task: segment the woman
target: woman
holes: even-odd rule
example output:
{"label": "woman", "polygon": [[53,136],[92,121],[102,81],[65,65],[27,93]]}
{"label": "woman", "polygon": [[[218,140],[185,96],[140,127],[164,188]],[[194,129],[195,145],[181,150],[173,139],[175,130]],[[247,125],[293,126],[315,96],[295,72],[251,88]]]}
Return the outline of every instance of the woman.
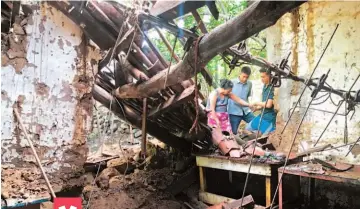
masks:
{"label": "woman", "polygon": [[232,131],[227,111],[228,101],[229,98],[233,100],[243,106],[247,106],[252,107],[249,103],[241,99],[232,93],[233,84],[231,80],[225,79],[220,80],[220,87],[210,93],[207,103],[207,107],[206,108],[208,112],[208,125],[211,127],[220,127],[222,131],[225,131],[232,135]]}
{"label": "woman", "polygon": [[[212,92],[210,94],[207,105],[208,117],[208,125],[212,128],[216,128],[212,130],[212,139],[214,144],[218,146],[221,151],[223,155],[229,154],[230,157],[240,157],[246,153],[251,155],[254,152],[254,155],[267,158],[271,157],[275,160],[283,160],[283,154],[279,153],[280,154],[265,151],[261,148],[254,144],[254,141],[246,142],[240,142],[237,140],[243,147],[241,147],[236,143],[234,139],[238,138],[233,135],[231,126],[229,121],[229,117],[227,111],[228,100],[229,98],[233,100],[241,105],[246,106],[253,108],[253,105],[250,104],[231,93],[233,84],[230,80],[224,79],[220,81],[220,88],[218,88]],[[226,136],[227,140],[223,140],[224,137],[222,132],[229,132],[230,137]],[[217,128],[221,127],[221,131]],[[255,149],[255,153],[253,150]]]}

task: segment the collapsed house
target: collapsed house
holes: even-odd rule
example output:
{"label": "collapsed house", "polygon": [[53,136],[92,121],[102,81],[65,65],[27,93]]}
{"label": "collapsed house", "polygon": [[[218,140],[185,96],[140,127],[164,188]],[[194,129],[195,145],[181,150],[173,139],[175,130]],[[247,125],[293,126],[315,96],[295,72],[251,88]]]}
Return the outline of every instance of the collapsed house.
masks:
{"label": "collapsed house", "polygon": [[[196,75],[201,74],[208,85],[216,86],[204,65],[216,55],[223,52],[225,58],[235,62],[241,60],[256,65],[271,68],[281,83],[277,82],[278,128],[281,132],[286,121],[290,121],[282,136],[277,132],[268,138],[275,147],[284,151],[295,152],[298,146],[305,151],[312,147],[320,136],[320,144],[338,143],[345,129],[346,135],[343,144],[355,142],[360,134],[358,113],[354,112],[359,101],[359,88],[356,51],[360,48],[356,39],[359,5],[354,2],[346,5],[346,12],[341,3],[265,2],[254,2],[244,13],[209,32],[195,9],[206,6],[214,17],[218,18],[219,12],[214,1],[185,2],[175,1],[171,4],[165,1],[150,3],[126,5],[116,2],[78,2],[54,1],[54,2],[22,4],[18,3],[2,2],[9,10],[1,9],[8,18],[11,30],[2,36],[2,176],[2,189],[6,191],[7,205],[17,206],[42,199],[50,200],[50,195],[38,169],[33,154],[13,113],[14,107],[20,112],[38,154],[55,192],[79,186],[79,181],[88,153],[86,139],[91,130],[93,99],[101,103],[123,120],[144,131],[142,151],[146,153],[146,132],[177,150],[189,153],[209,153],[212,148],[212,131],[206,124],[206,112],[200,107],[199,100],[205,99],[200,93]],[[248,160],[230,160],[225,157],[216,158],[200,156],[196,161],[200,169],[200,200],[210,204],[233,200],[210,192],[211,188],[206,188],[204,172],[209,168],[265,175],[266,200],[264,205],[269,206],[279,189],[277,178],[273,174],[280,165],[272,166],[253,165],[256,171],[248,169]],[[172,44],[166,42],[172,58],[168,63],[150,39],[147,31],[156,30],[161,37],[160,27],[175,35],[184,48],[184,58],[174,54]],[[254,57],[244,48],[232,46],[269,27],[267,37],[268,62]],[[329,113],[306,106],[312,102],[311,92],[315,90],[329,92],[325,97],[331,98],[321,103]],[[195,17],[198,27],[194,30],[180,28],[174,23],[174,19],[189,13]],[[341,25],[312,79],[308,77],[316,66],[337,22]],[[336,116],[335,121],[326,126],[332,116],[338,114],[342,106],[349,118]],[[332,157],[340,161],[356,164],[357,160],[353,155],[346,158]],[[332,69],[327,78],[320,79],[328,68]],[[303,82],[312,90],[302,91],[304,87]],[[299,137],[292,136],[300,131]],[[116,65],[109,68],[109,62]],[[346,200],[341,205],[350,204]],[[347,47],[338,46],[338,42]],[[242,166],[235,162],[242,161]]]}

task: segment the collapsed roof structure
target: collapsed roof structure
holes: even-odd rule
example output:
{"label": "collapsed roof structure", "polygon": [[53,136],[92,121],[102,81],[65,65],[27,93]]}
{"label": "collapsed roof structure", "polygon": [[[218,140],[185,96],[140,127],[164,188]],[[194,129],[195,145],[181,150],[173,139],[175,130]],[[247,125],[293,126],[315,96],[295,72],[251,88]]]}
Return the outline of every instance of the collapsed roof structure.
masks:
{"label": "collapsed roof structure", "polygon": [[[198,21],[199,26],[203,33],[207,32],[196,12],[197,8],[207,5],[214,17],[219,17],[214,1],[175,1],[174,5],[166,1],[158,1],[152,8],[147,1],[142,5],[134,3],[131,8],[116,2],[98,2],[94,1],[82,2],[61,2],[55,1],[51,3],[76,23],[82,27],[86,35],[103,50],[108,51],[104,58],[99,64],[99,69],[93,91],[94,98],[106,106],[123,119],[140,128],[143,115],[146,119],[147,132],[173,147],[189,151],[192,143],[199,149],[205,149],[209,145],[210,131],[206,125],[205,114],[201,108],[196,108],[198,95],[198,89],[191,79],[198,71],[202,74],[209,85],[213,85],[211,77],[203,66],[213,57],[237,43],[275,23],[283,14],[298,6],[304,2],[254,2],[243,14],[206,34],[200,39],[200,35],[193,31],[175,26],[173,19],[191,12]],[[160,27],[164,28],[178,37],[185,47],[186,53],[185,57],[176,64],[169,67],[169,65],[148,37],[147,30]],[[118,63],[114,73],[106,72],[105,67],[112,59],[116,59]],[[196,130],[189,132],[194,122],[198,122]],[[148,114],[143,114],[143,102],[147,106]],[[136,83],[132,83],[132,78],[136,79]],[[147,98],[145,103],[142,98]],[[144,41],[148,45],[142,45]]]}

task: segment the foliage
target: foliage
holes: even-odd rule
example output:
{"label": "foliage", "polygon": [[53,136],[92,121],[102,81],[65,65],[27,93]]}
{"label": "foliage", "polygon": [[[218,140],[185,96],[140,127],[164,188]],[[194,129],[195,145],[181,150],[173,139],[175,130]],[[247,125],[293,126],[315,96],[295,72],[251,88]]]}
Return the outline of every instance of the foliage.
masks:
{"label": "foliage", "polygon": [[[212,30],[216,27],[222,24],[240,14],[247,8],[248,1],[228,1],[216,1],[217,7],[220,13],[218,20],[213,17],[206,6],[198,9],[198,11],[208,31]],[[223,59],[218,55],[211,60],[206,66],[213,78],[217,84],[220,79],[225,78],[232,79],[238,76],[241,67],[237,67],[229,74],[230,70],[229,66],[225,63]],[[265,50],[266,41],[265,32],[263,31],[253,37],[246,40],[247,47],[252,55],[266,58],[266,48]],[[156,46],[167,61],[170,61],[170,52],[155,30],[153,29],[147,33],[149,33],[149,37]],[[189,29],[199,26],[193,16],[189,13],[175,20],[175,23],[180,27]],[[175,40],[175,35],[163,29],[160,30],[162,31],[172,48]],[[175,54],[181,59],[184,54],[182,43],[178,40],[177,41],[175,49]],[[211,89],[206,86],[201,75],[199,78],[201,84],[202,91],[206,96]],[[259,79],[258,67],[254,66],[250,66],[252,69],[252,75],[250,79]],[[201,34],[200,28],[197,28],[196,33]],[[176,62],[173,58],[172,63]]]}

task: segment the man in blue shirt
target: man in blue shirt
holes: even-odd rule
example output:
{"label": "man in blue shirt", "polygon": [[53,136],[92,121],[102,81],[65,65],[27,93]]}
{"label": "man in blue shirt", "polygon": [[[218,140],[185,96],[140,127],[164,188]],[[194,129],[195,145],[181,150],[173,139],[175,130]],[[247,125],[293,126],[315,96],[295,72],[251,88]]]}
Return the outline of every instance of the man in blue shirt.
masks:
{"label": "man in blue shirt", "polygon": [[[249,107],[247,107],[243,106],[236,102],[230,99],[229,98],[228,105],[228,112],[231,126],[233,134],[237,134],[237,131],[240,123],[243,119],[246,123],[248,123],[253,120],[254,116],[255,117]],[[233,86],[232,93],[236,95],[238,97],[247,102],[250,95],[251,96],[252,89],[252,85],[251,81],[247,81],[251,73],[251,69],[247,66],[246,66],[241,69],[239,76],[239,77],[233,80],[232,81],[234,85]]]}
{"label": "man in blue shirt", "polygon": [[[262,120],[259,131],[263,135],[267,134],[275,130],[276,126],[276,113],[274,109],[274,90],[270,85],[271,80],[271,76],[270,72],[266,69],[261,69],[260,71],[261,79],[264,84],[262,92],[262,102],[258,102],[253,104],[256,110],[260,110],[264,109],[263,119]],[[252,120],[248,125],[246,129],[252,131],[257,131],[259,127],[260,120],[261,114],[260,114]],[[266,100],[268,95],[269,95],[267,103]]]}

